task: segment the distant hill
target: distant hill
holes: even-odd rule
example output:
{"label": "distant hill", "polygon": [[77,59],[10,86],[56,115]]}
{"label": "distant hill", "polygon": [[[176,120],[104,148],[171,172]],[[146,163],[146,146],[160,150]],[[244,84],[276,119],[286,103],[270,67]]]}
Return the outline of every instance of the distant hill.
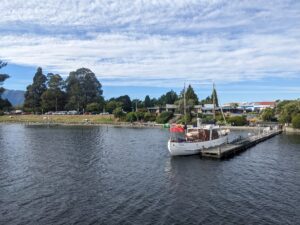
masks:
{"label": "distant hill", "polygon": [[24,95],[25,91],[17,90],[6,90],[2,95],[2,99],[6,99],[6,98],[10,101],[13,106],[22,105],[24,102]]}

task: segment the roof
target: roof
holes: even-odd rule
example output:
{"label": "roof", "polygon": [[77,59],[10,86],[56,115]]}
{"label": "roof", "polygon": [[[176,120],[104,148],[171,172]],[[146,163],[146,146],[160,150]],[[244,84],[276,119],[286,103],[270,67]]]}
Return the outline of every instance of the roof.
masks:
{"label": "roof", "polygon": [[260,105],[270,105],[274,106],[275,104],[275,102],[270,101],[272,102],[266,101],[264,102],[255,102],[255,104]]}
{"label": "roof", "polygon": [[177,105],[171,104],[166,104],[166,108],[169,109],[176,109],[179,107]]}

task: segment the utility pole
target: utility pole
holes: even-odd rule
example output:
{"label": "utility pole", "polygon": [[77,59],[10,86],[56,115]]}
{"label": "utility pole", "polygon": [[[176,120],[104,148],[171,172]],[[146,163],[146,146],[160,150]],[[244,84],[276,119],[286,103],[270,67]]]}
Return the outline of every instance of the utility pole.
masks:
{"label": "utility pole", "polygon": [[56,102],[56,106],[55,104],[56,111],[57,113],[57,94],[56,96],[56,100],[55,98]]}
{"label": "utility pole", "polygon": [[136,100],[136,113],[138,111],[137,108],[138,101],[137,103],[138,100]]}

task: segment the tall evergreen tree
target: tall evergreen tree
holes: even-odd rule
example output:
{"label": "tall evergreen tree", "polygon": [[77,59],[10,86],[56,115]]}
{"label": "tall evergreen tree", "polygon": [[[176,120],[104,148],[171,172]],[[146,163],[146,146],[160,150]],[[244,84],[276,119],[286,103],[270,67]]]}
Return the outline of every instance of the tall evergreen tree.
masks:
{"label": "tall evergreen tree", "polygon": [[36,113],[41,111],[41,98],[42,94],[46,91],[47,87],[46,86],[47,77],[44,75],[41,67],[40,66],[37,70],[33,79],[33,83],[31,85],[27,86],[27,90],[25,93],[25,98],[24,107],[31,110]]}
{"label": "tall evergreen tree", "polygon": [[[9,78],[9,75],[5,74],[0,74],[0,85],[2,86],[4,81]],[[0,69],[6,66],[7,64],[0,60]],[[1,100],[1,96],[5,90],[3,87],[0,87],[0,98]]]}
{"label": "tall evergreen tree", "polygon": [[[11,103],[6,99],[7,100],[3,100],[1,97],[3,93],[6,90],[2,87],[0,87],[0,110],[7,109],[9,109],[11,107]],[[0,85],[2,86],[4,81],[9,78],[9,75],[5,74],[0,74]],[[0,69],[6,66],[7,64],[0,60]]]}
{"label": "tall evergreen tree", "polygon": [[130,97],[127,95],[123,95],[125,96],[121,96],[117,98],[116,97],[116,101],[122,103],[122,107],[124,111],[128,112],[132,111],[132,103]]}
{"label": "tall evergreen tree", "polygon": [[219,105],[217,93],[215,87],[212,92],[211,99],[212,103],[214,98],[215,100],[215,104],[218,108],[219,106]]}
{"label": "tall evergreen tree", "polygon": [[168,92],[167,92],[165,96],[166,96],[166,104],[174,104],[174,102],[178,100],[178,96],[177,93],[172,90]]}
{"label": "tall evergreen tree", "polygon": [[151,100],[148,94],[145,98],[144,102],[144,106],[145,108],[150,107],[151,107]]}
{"label": "tall evergreen tree", "polygon": [[[198,102],[198,97],[194,91],[194,90],[190,84],[186,90],[186,101],[192,103],[194,105],[198,104],[199,100]],[[181,94],[182,98],[183,97],[183,93],[184,89]]]}

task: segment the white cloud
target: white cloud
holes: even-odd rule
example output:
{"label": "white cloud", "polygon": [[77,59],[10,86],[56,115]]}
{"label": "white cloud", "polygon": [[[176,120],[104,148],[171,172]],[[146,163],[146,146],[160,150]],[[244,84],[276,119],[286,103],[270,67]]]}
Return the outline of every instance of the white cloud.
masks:
{"label": "white cloud", "polygon": [[120,78],[121,85],[181,86],[184,80],[199,83],[214,80],[220,83],[244,80],[260,79],[273,76],[286,77],[299,76],[300,68],[300,4],[287,1],[278,1],[269,3],[258,1],[187,1],[183,0],[175,1],[91,1],[70,0],[42,1],[29,0],[25,2],[20,0],[3,0],[0,5],[1,16],[0,21],[0,58],[5,59],[12,63],[35,66],[41,66],[66,75],[71,71],[83,66],[90,68],[101,78],[109,80]]}

